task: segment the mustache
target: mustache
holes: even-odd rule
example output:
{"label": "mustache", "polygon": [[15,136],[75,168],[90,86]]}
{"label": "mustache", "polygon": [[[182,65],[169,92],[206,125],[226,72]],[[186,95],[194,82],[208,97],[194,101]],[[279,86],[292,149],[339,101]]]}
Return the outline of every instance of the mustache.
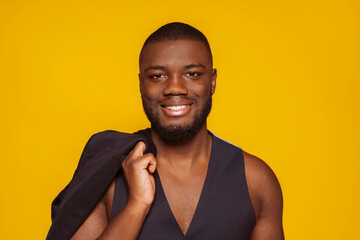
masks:
{"label": "mustache", "polygon": [[178,95],[180,96],[169,96],[162,98],[161,98],[156,101],[160,104],[161,104],[168,101],[191,101],[195,103],[196,102],[197,102],[196,98],[194,98],[186,96]]}

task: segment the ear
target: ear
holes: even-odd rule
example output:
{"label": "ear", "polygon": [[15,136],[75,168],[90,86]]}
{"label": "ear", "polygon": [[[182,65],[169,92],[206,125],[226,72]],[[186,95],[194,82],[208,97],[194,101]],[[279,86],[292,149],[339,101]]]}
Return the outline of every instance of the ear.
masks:
{"label": "ear", "polygon": [[215,93],[216,85],[217,74],[217,70],[215,67],[212,71],[212,75],[211,86],[211,91],[213,95]]}

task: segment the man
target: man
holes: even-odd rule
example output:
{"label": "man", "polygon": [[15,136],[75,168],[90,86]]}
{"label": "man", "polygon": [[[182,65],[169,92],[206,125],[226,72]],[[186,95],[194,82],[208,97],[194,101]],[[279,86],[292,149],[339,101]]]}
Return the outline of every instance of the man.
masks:
{"label": "man", "polygon": [[263,161],[220,139],[207,130],[206,120],[212,106],[212,99],[216,86],[217,71],[213,67],[211,50],[206,37],[198,30],[186,24],[180,23],[170,23],[160,28],[147,39],[141,51],[139,63],[140,67],[139,80],[144,110],[151,124],[151,129],[146,130],[156,148],[156,153],[143,154],[147,144],[140,140],[122,162],[121,169],[91,212],[72,237],[72,239],[226,239],[279,240],[284,239],[282,225],[282,193],[278,182],[273,172]]}

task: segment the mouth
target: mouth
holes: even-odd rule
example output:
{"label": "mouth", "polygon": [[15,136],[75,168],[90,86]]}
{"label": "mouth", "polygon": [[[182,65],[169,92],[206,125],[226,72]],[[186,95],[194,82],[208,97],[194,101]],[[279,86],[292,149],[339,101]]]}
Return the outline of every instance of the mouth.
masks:
{"label": "mouth", "polygon": [[183,109],[191,105],[189,104],[190,105],[185,105],[171,106],[164,106],[165,108],[175,111]]}
{"label": "mouth", "polygon": [[176,104],[163,105],[161,106],[165,115],[171,117],[180,117],[185,115],[190,111],[192,107],[192,102],[191,104],[187,104],[175,105]]}

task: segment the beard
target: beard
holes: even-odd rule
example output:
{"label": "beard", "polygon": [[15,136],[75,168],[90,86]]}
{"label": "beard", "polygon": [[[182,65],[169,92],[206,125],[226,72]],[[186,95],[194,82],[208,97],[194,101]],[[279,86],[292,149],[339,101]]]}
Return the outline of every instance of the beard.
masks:
{"label": "beard", "polygon": [[[206,121],[207,118],[211,110],[212,106],[212,94],[210,93],[201,109],[193,115],[192,123],[185,125],[181,124],[175,125],[164,126],[160,123],[160,119],[159,114],[154,112],[149,103],[142,97],[143,108],[146,115],[151,124],[151,128],[155,130],[159,135],[162,139],[168,142],[173,142],[171,143],[186,141],[192,139],[200,129]],[[193,103],[197,105],[197,102]]]}

